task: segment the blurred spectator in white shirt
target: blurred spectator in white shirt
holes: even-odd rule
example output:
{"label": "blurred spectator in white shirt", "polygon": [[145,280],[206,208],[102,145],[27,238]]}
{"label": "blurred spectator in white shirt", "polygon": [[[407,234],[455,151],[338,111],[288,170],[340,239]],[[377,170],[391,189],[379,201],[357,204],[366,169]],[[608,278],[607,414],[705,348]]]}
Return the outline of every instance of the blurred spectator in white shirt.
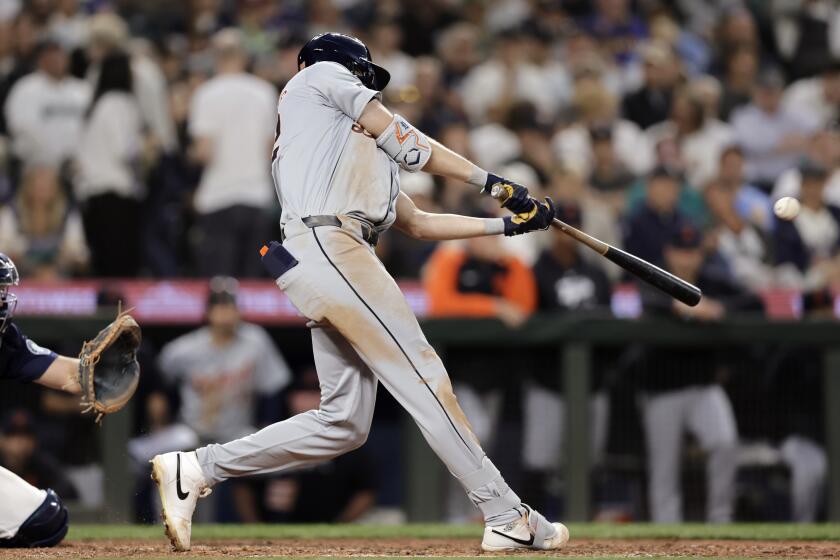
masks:
{"label": "blurred spectator in white shirt", "polygon": [[798,79],[816,75],[832,58],[840,60],[840,12],[836,0],[775,0],[771,2],[773,10],[771,14],[777,49],[787,65],[791,78]]}
{"label": "blurred spectator in white shirt", "polygon": [[787,87],[783,99],[783,105],[788,111],[801,114],[810,121],[816,122],[825,127],[840,118],[840,58],[835,62],[829,66],[818,76],[800,79]]}
{"label": "blurred spectator in white shirt", "polygon": [[43,280],[72,276],[86,271],[89,259],[89,254],[79,213],[71,207],[60,184],[55,170],[47,167],[35,167],[27,171],[12,203],[0,208],[0,250],[13,258],[23,276]]}
{"label": "blurred spectator in white shirt", "polygon": [[743,148],[747,157],[747,176],[757,186],[769,192],[777,178],[787,169],[796,165],[806,148],[808,135],[816,128],[816,124],[784,108],[781,103],[784,83],[782,76],[776,71],[768,70],[761,73],[753,90],[752,102],[735,112],[731,120],[738,143]]}
{"label": "blurred spectator in white shirt", "polygon": [[199,272],[202,276],[224,275],[254,277],[262,276],[261,263],[241,248],[259,246],[269,234],[272,220],[268,212],[276,203],[270,171],[270,157],[277,119],[277,92],[271,84],[246,72],[247,60],[238,30],[229,29],[218,32],[213,41],[217,62],[217,74],[196,90],[191,102],[188,129],[193,142],[191,152],[194,159],[205,166],[193,202],[197,216],[198,238],[196,248],[196,259]]}
{"label": "blurred spectator in white shirt", "polygon": [[391,22],[375,23],[370,33],[371,40],[368,44],[373,58],[378,65],[388,69],[391,76],[389,87],[393,92],[414,83],[415,73],[415,64],[414,59],[400,50],[402,39],[402,34],[399,26]]}
{"label": "blurred spectator in white shirt", "polygon": [[465,101],[464,108],[473,123],[500,122],[512,104],[518,101],[528,101],[534,104],[542,119],[552,118],[558,108],[558,99],[553,96],[542,70],[527,60],[527,43],[520,29],[513,29],[501,33],[496,38],[494,52],[488,60],[478,65],[469,72],[461,85],[461,93]]}
{"label": "blurred spectator in white shirt", "polygon": [[802,207],[797,217],[791,221],[779,221],[774,230],[774,252],[779,282],[791,288],[807,291],[813,291],[837,284],[840,280],[840,208],[824,203],[824,192],[827,176],[827,169],[815,162],[807,160],[800,165],[801,182],[800,199]]}
{"label": "blurred spectator in white shirt", "polygon": [[717,251],[726,261],[734,278],[741,284],[753,291],[765,289],[774,284],[774,269],[769,263],[769,253],[762,231],[740,215],[738,205],[738,186],[726,181],[713,180],[706,186],[705,193],[706,203],[712,218],[712,238],[716,240]]}
{"label": "blurred spectator in white shirt", "polygon": [[91,93],[88,84],[68,75],[68,58],[66,53],[56,41],[48,40],[38,45],[37,70],[17,81],[10,91],[4,109],[8,128],[12,139],[13,151],[25,167],[43,165],[59,169],[70,160],[79,143],[85,111],[88,107]]}
{"label": "blurred spectator in white shirt", "polygon": [[773,212],[772,205],[773,199],[760,189],[748,183],[745,177],[745,156],[743,150],[735,144],[725,148],[720,155],[719,172],[714,181],[721,184],[723,188],[735,192],[735,206],[738,214],[742,219],[759,228],[766,233],[772,230],[775,218]]}
{"label": "blurred spectator in white shirt", "polygon": [[69,51],[83,46],[87,40],[89,19],[82,9],[79,0],[57,0],[53,8],[53,12],[48,22],[49,33]]}
{"label": "blurred spectator in white shirt", "polygon": [[92,102],[87,112],[83,131],[76,154],[78,173],[74,190],[77,198],[82,205],[85,230],[90,247],[94,274],[109,277],[134,277],[140,268],[140,201],[144,193],[137,171],[144,140],[143,127],[139,107],[133,94],[132,75],[129,58],[124,54],[112,53],[102,61]]}
{"label": "blurred spectator in white shirt", "polygon": [[576,171],[586,178],[590,175],[593,165],[593,158],[590,128],[610,128],[617,161],[633,174],[640,175],[649,171],[653,164],[653,153],[644,135],[637,125],[627,120],[618,118],[616,97],[609,92],[600,81],[589,78],[577,80],[573,103],[573,107],[578,118],[577,122],[557,133],[551,141],[556,155],[561,164]]}
{"label": "blurred spectator in white shirt", "polygon": [[131,40],[126,23],[117,14],[105,12],[95,15],[90,20],[87,53],[91,63],[89,78],[94,82],[102,59],[110,53],[116,51],[129,53],[131,61],[133,91],[139,106],[144,123],[152,137],[156,146],[164,153],[171,153],[177,149],[177,138],[172,115],[170,111],[166,78],[158,64],[154,59],[151,44],[141,39]]}
{"label": "blurred spectator in white shirt", "polygon": [[685,88],[678,91],[673,100],[670,119],[645,131],[654,146],[662,137],[671,136],[678,142],[685,167],[686,178],[693,188],[700,189],[717,174],[720,154],[724,147],[732,143],[734,139],[734,132],[730,126],[713,117],[708,117],[706,108],[699,97]]}
{"label": "blurred spectator in white shirt", "polygon": [[[809,159],[818,163],[828,170],[828,178],[824,193],[826,203],[840,207],[840,129],[837,124],[818,131],[811,137],[808,148],[808,155]],[[798,197],[800,193],[801,177],[800,168],[794,167],[783,173],[776,182],[772,195],[773,201],[786,196]]]}

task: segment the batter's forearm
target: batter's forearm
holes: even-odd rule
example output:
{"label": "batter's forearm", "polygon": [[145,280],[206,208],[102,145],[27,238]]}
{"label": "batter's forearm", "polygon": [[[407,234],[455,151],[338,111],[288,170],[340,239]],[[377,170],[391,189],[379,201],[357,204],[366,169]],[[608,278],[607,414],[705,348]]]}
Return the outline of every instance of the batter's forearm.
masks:
{"label": "batter's forearm", "polygon": [[400,191],[396,203],[396,219],[394,226],[408,235],[417,239],[438,241],[470,238],[504,233],[504,222],[502,218],[478,218],[452,214],[441,214],[425,212],[417,208],[409,196]]}
{"label": "batter's forearm", "polygon": [[423,169],[426,172],[470,183],[483,188],[486,182],[488,173],[460,155],[434,140],[430,139],[432,146],[432,154],[429,160],[426,164]]}
{"label": "batter's forearm", "polygon": [[504,223],[502,218],[478,218],[452,214],[421,213],[416,219],[410,235],[418,239],[439,241],[461,239],[500,234],[504,233]]}

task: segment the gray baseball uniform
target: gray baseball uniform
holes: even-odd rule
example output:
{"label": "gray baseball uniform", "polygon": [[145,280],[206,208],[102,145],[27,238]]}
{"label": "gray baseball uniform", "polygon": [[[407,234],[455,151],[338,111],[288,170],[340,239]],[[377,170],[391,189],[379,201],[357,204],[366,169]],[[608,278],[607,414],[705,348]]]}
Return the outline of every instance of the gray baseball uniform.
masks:
{"label": "gray baseball uniform", "polygon": [[[426,340],[401,291],[362,236],[362,223],[384,231],[394,220],[399,177],[395,163],[376,146],[375,140],[356,123],[367,103],[379,93],[364,87],[345,67],[331,62],[320,62],[297,73],[281,94],[273,173],[282,208],[283,246],[300,262],[276,281],[300,312],[318,325],[312,331],[313,349],[322,392],[321,409],[303,413],[236,441],[197,449],[197,456],[207,479],[215,483],[231,477],[279,471],[327,460],[364,444],[371,424],[377,383],[381,382],[413,417],[427,441],[489,521],[505,523],[521,516],[514,508],[521,503],[483,451],[453,393],[449,377],[439,357]],[[342,226],[308,227],[300,218],[323,214],[339,216]]]}
{"label": "gray baseball uniform", "polygon": [[268,396],[281,390],[291,379],[290,370],[263,327],[243,322],[238,326],[234,338],[222,348],[214,345],[209,327],[203,327],[175,339],[162,349],[159,359],[159,368],[167,378],[178,385],[181,399],[180,419],[206,441],[240,437],[253,431],[253,410],[257,396]]}

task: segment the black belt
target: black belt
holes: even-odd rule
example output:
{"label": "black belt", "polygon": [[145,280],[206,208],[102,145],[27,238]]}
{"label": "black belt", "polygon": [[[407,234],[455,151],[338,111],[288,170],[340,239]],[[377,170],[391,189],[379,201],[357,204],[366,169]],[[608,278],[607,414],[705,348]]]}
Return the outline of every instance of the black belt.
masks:
{"label": "black belt", "polygon": [[[336,215],[319,215],[317,216],[310,216],[302,218],[302,221],[307,227],[312,228],[326,226],[342,227],[342,222]],[[372,246],[376,246],[378,241],[379,233],[372,227],[363,221],[359,220],[363,240]]]}

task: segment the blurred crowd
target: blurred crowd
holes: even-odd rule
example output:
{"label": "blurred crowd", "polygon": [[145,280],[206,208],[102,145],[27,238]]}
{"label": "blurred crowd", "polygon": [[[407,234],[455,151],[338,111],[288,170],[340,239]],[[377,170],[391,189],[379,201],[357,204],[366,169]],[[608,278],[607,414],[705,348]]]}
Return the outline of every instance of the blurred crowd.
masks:
{"label": "blurred crowd", "polygon": [[[260,276],[255,248],[277,235],[279,211],[268,171],[278,94],[295,71],[300,46],[317,32],[338,31],[360,36],[392,77],[384,102],[429,134],[486,168],[557,201],[559,218],[698,284],[706,297],[692,309],[639,287],[645,313],[712,322],[734,312],[761,313],[763,292],[781,287],[802,292],[805,311],[832,311],[831,287],[840,281],[840,13],[834,0],[283,0],[0,0],[0,250],[13,257],[25,278]],[[746,465],[780,465],[789,471],[792,519],[818,519],[826,472],[820,414],[820,361],[803,349],[635,349],[598,352],[592,388],[593,461],[600,466],[615,447],[615,427],[638,410],[648,474],[648,512],[657,522],[682,519],[683,434],[691,433],[708,475],[705,515],[711,522],[734,519],[736,472]],[[514,238],[485,238],[438,246],[389,232],[376,249],[393,276],[423,281],[431,315],[497,318],[515,329],[533,313],[608,311],[614,286],[627,280],[618,269],[554,231]],[[293,376],[261,331],[228,326],[238,318],[217,309],[230,301],[221,296],[208,316],[210,327],[172,342],[149,367],[160,369],[160,390],[150,390],[143,405],[149,439],[136,440],[131,452],[142,459],[162,441],[193,444],[244,433],[272,417],[260,403],[286,387],[283,411],[305,410],[318,401],[311,372]],[[480,438],[493,448],[512,395],[521,396],[524,477],[536,496],[552,485],[563,448],[564,403],[553,352],[519,364],[528,382],[506,387],[484,373],[505,360],[465,350],[445,354],[460,399]],[[241,519],[289,519],[298,496],[357,485],[328,520],[355,518],[372,505],[370,469],[362,456],[351,457],[345,470],[353,479],[263,480],[259,510],[251,488],[231,490]],[[498,215],[496,203],[470,186],[419,173],[402,176],[401,187],[423,210]],[[797,196],[803,209],[793,222],[776,220],[771,206],[781,196]],[[28,420],[12,418],[8,430],[25,434]],[[628,383],[635,402],[616,400]],[[771,445],[744,451],[749,439]],[[235,414],[242,401],[255,417]],[[202,372],[182,365],[208,361]],[[723,370],[736,374],[722,389]],[[205,427],[210,413],[220,429]],[[204,349],[225,348],[223,358]],[[203,372],[213,378],[183,380]]]}
{"label": "blurred crowd", "polygon": [[[249,250],[279,231],[268,160],[274,133],[276,97],[296,69],[296,53],[307,38],[326,29],[359,35],[394,77],[383,95],[388,105],[435,137],[485,167],[580,208],[584,227],[601,238],[662,264],[664,233],[688,221],[704,232],[703,254],[716,257],[732,278],[754,291],[780,285],[810,292],[831,285],[840,273],[837,259],[840,144],[836,122],[840,93],[840,14],[830,0],[717,1],[700,3],[677,0],[495,0],[487,2],[391,0],[195,0],[174,4],[120,0],[6,0],[0,4],[0,200],[0,249],[12,255],[28,278],[226,275],[250,277],[262,274]],[[430,211],[497,212],[469,186],[419,174],[404,177],[402,188]],[[378,252],[395,277],[418,278],[434,246],[414,243],[395,234],[385,238]],[[506,243],[507,250],[531,268],[550,243],[543,235]],[[804,209],[794,224],[777,224],[770,203],[782,196],[800,196]],[[620,279],[616,269],[604,269],[611,283]]]}

